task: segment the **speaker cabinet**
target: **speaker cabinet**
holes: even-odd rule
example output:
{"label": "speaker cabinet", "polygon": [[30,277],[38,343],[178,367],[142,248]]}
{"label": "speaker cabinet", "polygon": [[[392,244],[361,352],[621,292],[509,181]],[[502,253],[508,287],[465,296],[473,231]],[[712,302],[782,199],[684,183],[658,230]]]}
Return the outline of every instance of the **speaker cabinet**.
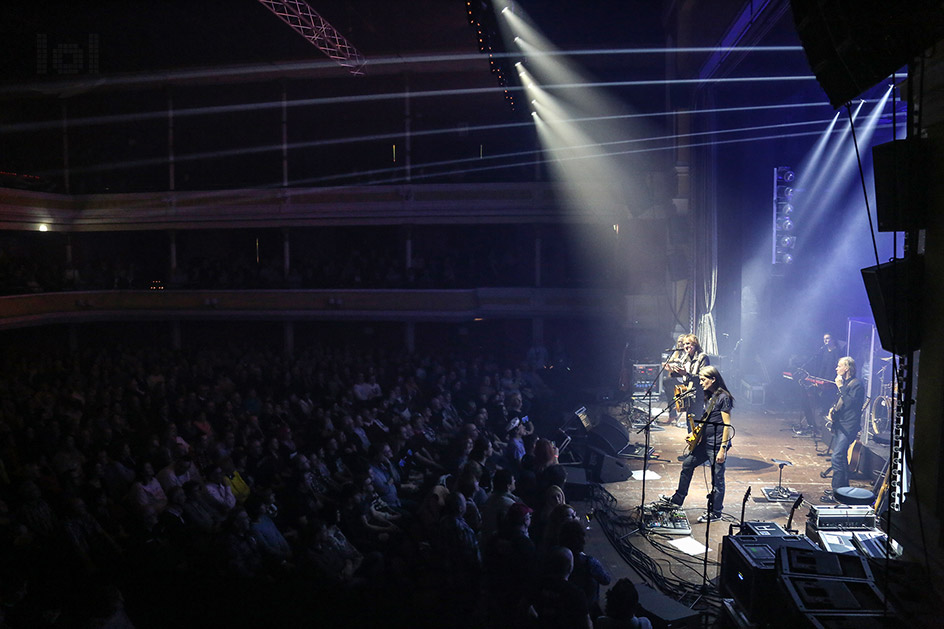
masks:
{"label": "speaker cabinet", "polygon": [[926,227],[928,182],[930,167],[929,153],[927,143],[919,138],[904,140],[897,140],[873,147],[872,151],[873,157],[876,213],[879,232],[907,231]]}
{"label": "speaker cabinet", "polygon": [[602,414],[598,423],[590,429],[588,436],[588,444],[593,447],[610,456],[619,456],[629,443],[628,431],[619,421],[607,414]]}
{"label": "speaker cabinet", "polygon": [[920,347],[919,317],[922,301],[919,288],[923,277],[923,256],[916,256],[910,259],[897,259],[891,262],[861,269],[863,279],[882,348],[895,354],[902,355],[913,352]]}

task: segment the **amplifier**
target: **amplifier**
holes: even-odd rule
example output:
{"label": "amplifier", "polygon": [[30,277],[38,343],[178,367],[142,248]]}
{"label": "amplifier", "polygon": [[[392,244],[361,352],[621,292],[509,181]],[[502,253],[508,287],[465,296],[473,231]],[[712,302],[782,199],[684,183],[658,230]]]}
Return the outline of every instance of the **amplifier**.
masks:
{"label": "amplifier", "polygon": [[768,621],[774,612],[765,593],[769,593],[776,588],[777,577],[776,562],[778,549],[786,547],[810,550],[817,550],[816,546],[805,536],[790,536],[776,537],[772,536],[728,535],[723,538],[720,580],[720,590],[723,597],[733,598],[750,621],[761,624]]}
{"label": "amplifier", "polygon": [[748,535],[766,537],[784,537],[789,535],[784,529],[774,522],[750,521],[752,522],[744,522],[739,534],[744,535]]}
{"label": "amplifier", "polygon": [[[866,558],[855,553],[847,554],[817,550],[793,548],[783,548],[778,551],[778,562],[780,575],[809,576],[840,579],[847,582],[856,581],[873,582],[873,574]],[[837,535],[836,533],[820,531],[823,536]],[[853,536],[851,532],[842,532],[838,534]]]}
{"label": "amplifier", "polygon": [[[886,607],[886,600],[874,583],[867,581],[848,581],[841,579],[791,575],[780,575],[780,581],[787,598],[787,606],[778,606],[782,612],[791,608],[803,614],[812,613],[871,613],[882,612]],[[890,612],[894,612],[889,604]]]}
{"label": "amplifier", "polygon": [[856,554],[857,550],[853,541],[854,531],[831,530],[829,529],[819,530],[814,527],[811,522],[807,522],[806,527],[806,533],[809,538],[815,542],[825,551],[836,553],[851,554]]}
{"label": "amplifier", "polygon": [[808,523],[818,530],[871,530],[875,528],[876,522],[875,512],[873,508],[868,506],[845,506],[841,507],[812,505],[808,517]]}

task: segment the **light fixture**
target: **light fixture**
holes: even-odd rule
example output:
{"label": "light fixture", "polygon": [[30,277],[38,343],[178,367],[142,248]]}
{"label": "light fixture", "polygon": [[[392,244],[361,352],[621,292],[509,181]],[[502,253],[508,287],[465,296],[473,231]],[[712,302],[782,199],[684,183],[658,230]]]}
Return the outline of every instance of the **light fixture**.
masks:
{"label": "light fixture", "polygon": [[785,183],[792,183],[795,178],[795,172],[789,167],[777,167],[777,175],[778,181]]}
{"label": "light fixture", "polygon": [[778,166],[773,168],[772,195],[771,256],[771,263],[775,266],[793,264],[797,243],[797,238],[793,233],[796,227],[795,220],[795,207],[793,201],[797,190],[791,185],[795,179],[795,173],[790,166]]}

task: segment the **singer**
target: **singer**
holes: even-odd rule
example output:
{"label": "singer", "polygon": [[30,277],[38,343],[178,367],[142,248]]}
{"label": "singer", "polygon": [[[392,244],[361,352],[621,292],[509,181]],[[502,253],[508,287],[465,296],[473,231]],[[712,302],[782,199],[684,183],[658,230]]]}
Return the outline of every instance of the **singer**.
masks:
{"label": "singer", "polygon": [[664,366],[670,375],[679,379],[681,384],[676,393],[676,397],[687,391],[693,391],[693,394],[684,398],[683,407],[686,417],[680,419],[687,419],[687,428],[691,430],[695,419],[701,418],[704,407],[704,394],[700,384],[699,375],[704,368],[710,365],[708,355],[702,350],[698,338],[693,333],[682,336],[682,358],[678,361],[668,361]]}

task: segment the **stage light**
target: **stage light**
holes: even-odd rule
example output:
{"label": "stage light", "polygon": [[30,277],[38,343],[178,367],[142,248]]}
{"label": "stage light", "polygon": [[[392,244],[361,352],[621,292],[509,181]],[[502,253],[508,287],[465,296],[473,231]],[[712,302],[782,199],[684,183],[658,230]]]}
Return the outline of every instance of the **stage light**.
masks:
{"label": "stage light", "polygon": [[40,224],[38,228],[40,232],[47,232],[48,230],[48,226],[45,224]]}
{"label": "stage light", "polygon": [[794,206],[791,201],[795,194],[795,190],[792,186],[784,184],[792,183],[795,179],[795,173],[791,166],[780,166],[773,169],[772,229],[771,254],[771,263],[775,266],[793,263],[793,255],[784,250],[792,250],[796,248],[797,238],[792,233],[796,227],[793,218],[794,212]]}

